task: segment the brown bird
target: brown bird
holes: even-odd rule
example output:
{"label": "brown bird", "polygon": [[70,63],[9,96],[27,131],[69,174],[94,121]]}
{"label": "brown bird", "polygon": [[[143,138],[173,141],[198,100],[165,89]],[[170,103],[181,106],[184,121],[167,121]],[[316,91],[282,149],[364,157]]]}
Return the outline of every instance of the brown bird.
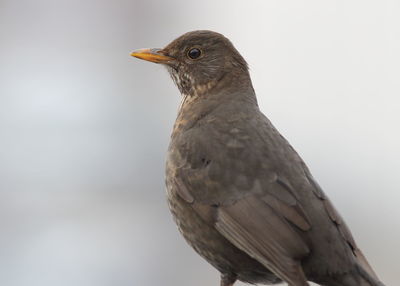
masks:
{"label": "brown bird", "polygon": [[208,31],[195,31],[184,34],[162,49],[145,49],[133,51],[132,56],[166,66],[183,97],[171,138],[166,167],[166,181],[169,206],[180,231],[189,244],[221,273],[221,286],[232,286],[236,280],[254,284],[271,284],[286,282],[291,286],[305,286],[309,281],[328,286],[383,286],[355,242],[349,229],[311,174],[308,168],[293,148],[275,128],[259,109],[246,62],[229,40],[219,33]]}

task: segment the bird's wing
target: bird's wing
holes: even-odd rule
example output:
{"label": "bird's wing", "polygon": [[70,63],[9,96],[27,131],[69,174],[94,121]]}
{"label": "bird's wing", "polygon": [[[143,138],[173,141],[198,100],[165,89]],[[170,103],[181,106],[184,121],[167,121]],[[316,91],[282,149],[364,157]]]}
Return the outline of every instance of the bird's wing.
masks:
{"label": "bird's wing", "polygon": [[210,190],[217,186],[223,188],[219,181],[211,180],[206,173],[196,170],[180,169],[174,179],[175,189],[179,196],[192,206],[194,210],[206,221],[211,224],[227,239],[237,247],[262,264],[279,277],[292,285],[304,285],[305,278],[299,263],[301,259],[308,255],[309,249],[300,233],[309,230],[311,226],[296,199],[291,193],[289,188],[276,176],[276,180],[263,187],[257,182],[253,183],[253,188],[240,196],[235,196],[235,200],[230,198],[233,192],[226,193],[225,198],[218,197],[213,199],[210,195],[208,201],[203,197],[196,198],[197,193],[196,188],[200,184],[202,188]]}
{"label": "bird's wing", "polygon": [[175,189],[179,196],[192,206],[194,210],[206,221],[211,224],[226,238],[237,247],[261,263],[282,279],[293,285],[300,285],[298,281],[305,281],[304,275],[300,267],[299,261],[309,253],[309,248],[300,233],[309,230],[311,226],[296,199],[284,185],[278,179],[271,183],[262,191],[256,182],[251,191],[247,191],[243,196],[230,199],[228,193],[225,200],[220,197],[208,200],[201,198],[197,200],[196,196],[197,192],[194,188],[200,184],[204,189],[212,189],[218,185],[222,188],[217,181],[211,181],[207,175],[200,176],[201,172],[180,170],[179,174],[173,178]]}
{"label": "bird's wing", "polygon": [[234,245],[265,266],[279,277],[287,282],[291,285],[305,285],[299,283],[306,280],[300,266],[299,260],[309,253],[308,247],[281,214],[255,195],[251,195],[243,198],[233,204],[218,208],[217,216],[215,226],[218,231]]}
{"label": "bird's wing", "polygon": [[[290,161],[283,167],[281,175],[273,162],[283,161],[281,148],[286,148],[277,142],[272,142],[270,146],[261,140],[259,148],[255,148],[253,140],[257,139],[258,134],[252,135],[247,133],[249,129],[237,127],[224,134],[206,126],[202,126],[192,129],[175,141],[169,151],[169,156],[167,168],[167,185],[173,186],[174,191],[188,203],[192,205],[194,210],[205,220],[212,225],[233,244],[264,265],[282,279],[294,285],[304,285],[297,282],[305,280],[299,262],[303,258],[310,252],[306,242],[301,233],[307,231],[311,228],[309,221],[297,198],[298,186],[296,181],[286,179],[287,169],[293,168]],[[200,128],[207,128],[206,132]],[[205,133],[211,136],[205,137]]]}

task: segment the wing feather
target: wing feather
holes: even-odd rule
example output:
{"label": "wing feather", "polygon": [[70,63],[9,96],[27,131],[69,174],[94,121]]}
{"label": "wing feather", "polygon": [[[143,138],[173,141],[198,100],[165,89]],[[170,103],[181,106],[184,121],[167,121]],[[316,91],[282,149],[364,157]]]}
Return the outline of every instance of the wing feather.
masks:
{"label": "wing feather", "polygon": [[[234,204],[227,206],[223,206],[218,209],[217,220],[215,224],[217,230],[232,243],[237,247],[264,265],[282,279],[293,285],[307,285],[304,275],[299,265],[299,259],[305,257],[309,252],[309,248],[305,243],[284,218],[276,213],[271,207],[256,196],[248,196],[238,201]],[[299,281],[305,281],[300,284]]]}

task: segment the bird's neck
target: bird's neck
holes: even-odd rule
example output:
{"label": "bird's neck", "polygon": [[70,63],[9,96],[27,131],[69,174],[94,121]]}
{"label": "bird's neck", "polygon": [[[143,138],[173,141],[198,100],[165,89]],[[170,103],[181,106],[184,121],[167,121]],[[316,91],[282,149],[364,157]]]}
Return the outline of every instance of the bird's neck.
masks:
{"label": "bird's neck", "polygon": [[224,74],[219,78],[210,80],[201,84],[194,85],[185,91],[181,89],[182,97],[182,101],[180,109],[184,109],[187,107],[198,104],[203,104],[204,101],[210,101],[214,104],[218,104],[224,102],[238,100],[242,100],[249,101],[257,105],[257,101],[249,73],[246,69],[246,73],[242,71],[238,72],[228,72]]}
{"label": "bird's neck", "polygon": [[182,95],[182,101],[178,113],[173,132],[182,131],[189,129],[198,124],[203,120],[230,120],[224,116],[218,116],[221,114],[230,115],[229,110],[234,109],[233,106],[237,106],[237,108],[242,108],[258,110],[258,106],[256,96],[253,89],[250,78],[237,81],[227,80],[226,78],[222,78],[215,86],[206,93]]}

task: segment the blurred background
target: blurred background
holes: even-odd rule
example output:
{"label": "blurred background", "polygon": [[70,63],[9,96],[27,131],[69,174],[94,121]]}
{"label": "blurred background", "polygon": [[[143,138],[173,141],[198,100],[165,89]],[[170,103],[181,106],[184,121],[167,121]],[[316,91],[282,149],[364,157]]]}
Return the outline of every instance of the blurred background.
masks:
{"label": "blurred background", "polygon": [[34,0],[0,0],[0,286],[66,285],[89,286],[218,285],[218,273],[189,248],[178,233],[167,208],[164,191],[164,162],[170,134],[181,96],[162,66],[130,58],[130,51],[137,48],[162,47],[184,32],[199,29],[211,29],[225,34],[248,61],[261,108],[301,155],[350,226],[360,246],[386,285],[398,285],[400,226],[399,189],[400,147],[400,1],[390,1],[232,1]]}

